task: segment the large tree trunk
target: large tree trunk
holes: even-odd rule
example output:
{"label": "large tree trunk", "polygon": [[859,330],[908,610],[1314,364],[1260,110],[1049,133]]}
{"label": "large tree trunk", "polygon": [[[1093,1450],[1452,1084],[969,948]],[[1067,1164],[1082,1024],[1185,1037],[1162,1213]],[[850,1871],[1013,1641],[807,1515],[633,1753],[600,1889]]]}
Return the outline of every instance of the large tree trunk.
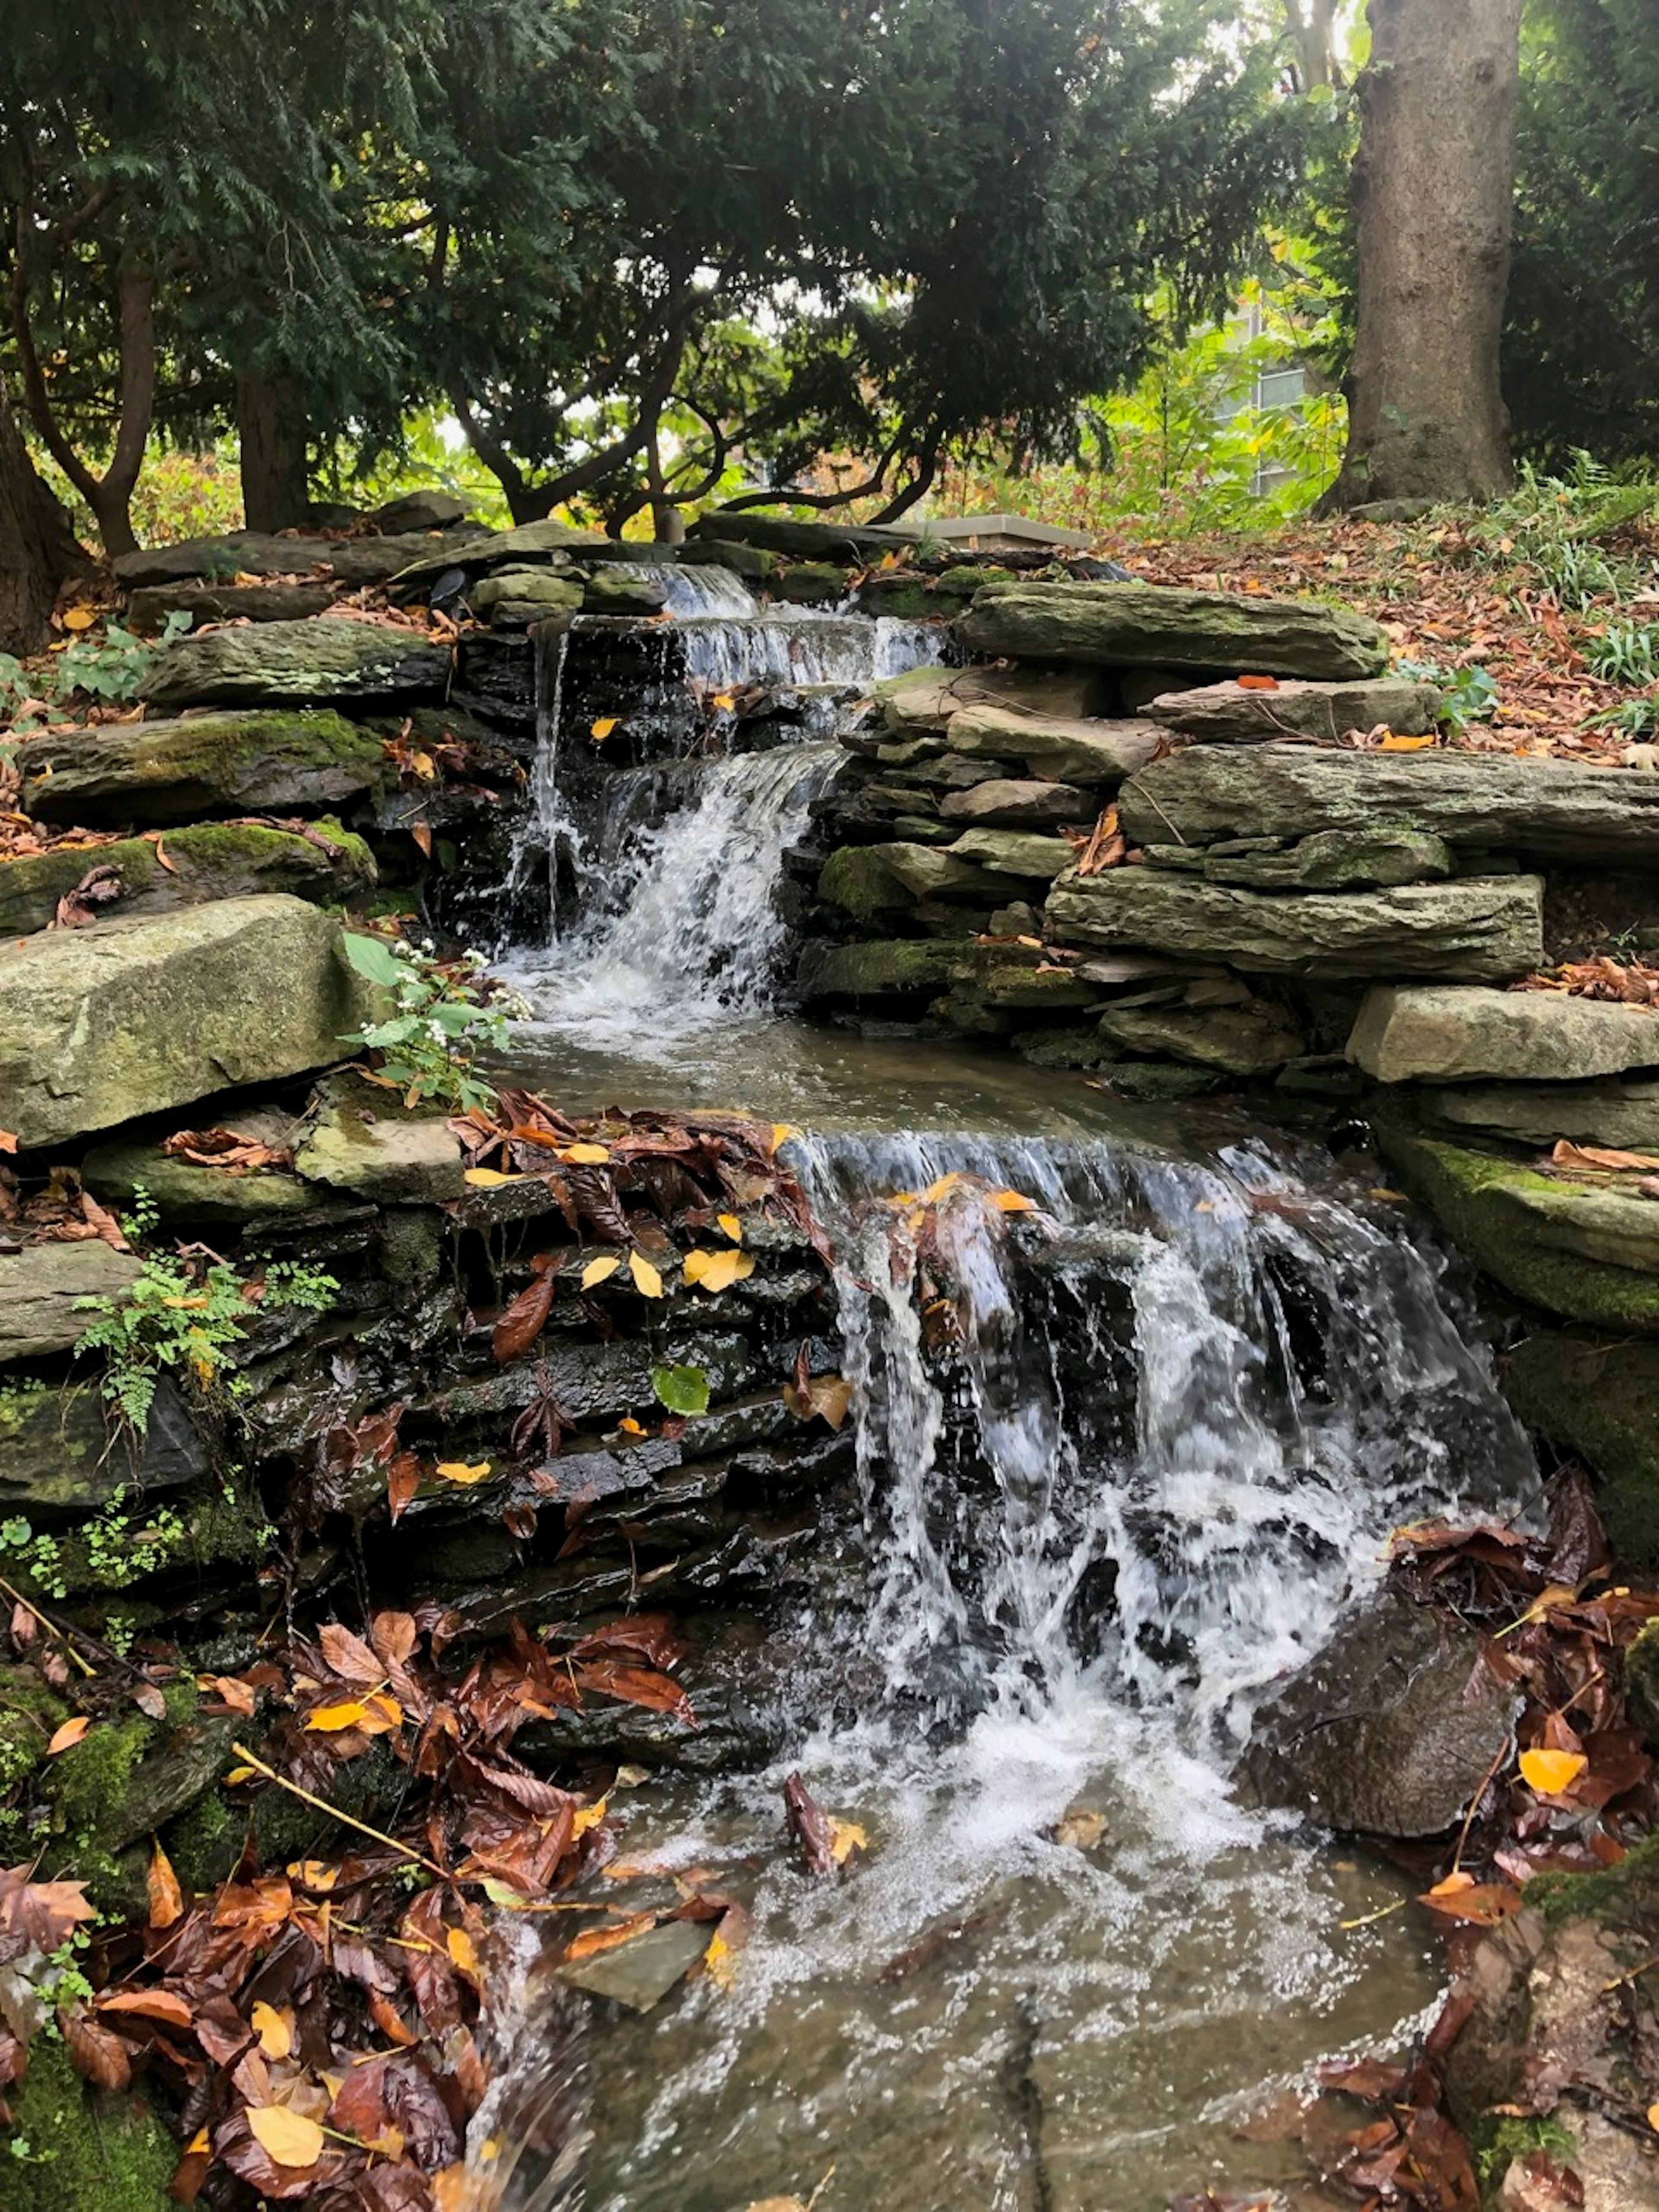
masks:
{"label": "large tree trunk", "polygon": [[0,386],[0,650],[21,656],[38,651],[46,641],[48,617],[64,582],[90,567],[88,556],[75,538],[67,512],[36,473],[3,389]]}
{"label": "large tree trunk", "polygon": [[1514,483],[1499,379],[1499,343],[1510,255],[1522,0],[1370,0],[1372,57],[1360,80],[1361,133],[1355,180],[1358,222],[1358,327],[1349,380],[1350,436],[1341,473],[1320,505],[1326,513],[1380,499],[1480,500],[1504,492]]}
{"label": "large tree trunk", "polygon": [[240,442],[240,471],[246,524],[248,529],[269,532],[304,525],[309,510],[308,424],[303,390],[297,379],[248,367],[238,373],[235,398],[236,420]]}

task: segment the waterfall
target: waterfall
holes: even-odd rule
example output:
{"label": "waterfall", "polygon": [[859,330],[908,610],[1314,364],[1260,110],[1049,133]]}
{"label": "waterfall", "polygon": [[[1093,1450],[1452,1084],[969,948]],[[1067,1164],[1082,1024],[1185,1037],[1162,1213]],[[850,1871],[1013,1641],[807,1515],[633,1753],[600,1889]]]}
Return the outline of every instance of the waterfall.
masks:
{"label": "waterfall", "polygon": [[606,573],[660,585],[665,592],[665,610],[674,617],[704,617],[730,620],[752,619],[759,613],[758,604],[742,580],[730,570],[715,566],[684,566],[672,562],[650,563],[623,561],[607,563]]}
{"label": "waterfall", "polygon": [[[775,896],[786,855],[808,832],[810,805],[827,787],[842,762],[839,747],[824,743],[788,746],[672,770],[641,770],[614,776],[598,849],[584,863],[590,891],[588,919],[544,952],[521,956],[506,969],[534,1006],[530,1033],[545,1030],[580,1045],[650,1051],[666,1036],[699,1032],[731,1017],[765,1012],[787,939]],[[641,826],[665,785],[684,787],[688,800],[655,829]]]}
{"label": "waterfall", "polygon": [[943,647],[941,625],[796,608],[767,610],[752,620],[698,618],[681,622],[688,678],[706,692],[734,690],[754,685],[811,690],[862,690],[886,677],[939,660]]}

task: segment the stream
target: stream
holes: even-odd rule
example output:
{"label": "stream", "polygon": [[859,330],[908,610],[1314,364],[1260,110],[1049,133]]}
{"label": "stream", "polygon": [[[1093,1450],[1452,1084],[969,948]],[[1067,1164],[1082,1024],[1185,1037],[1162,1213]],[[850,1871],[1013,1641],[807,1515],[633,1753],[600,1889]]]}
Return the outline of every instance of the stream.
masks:
{"label": "stream", "polygon": [[[1515,1505],[1535,1480],[1455,1279],[1392,1195],[1340,1174],[1324,1151],[1223,1110],[1130,1106],[1091,1082],[961,1046],[800,1021],[787,1011],[791,939],[776,892],[838,758],[835,732],[878,676],[933,655],[920,627],[743,608],[741,584],[676,571],[690,682],[716,702],[754,683],[793,684],[804,702],[789,743],[732,750],[727,717],[609,775],[600,805],[568,805],[562,647],[544,657],[532,926],[498,965],[531,1003],[513,1064],[562,1104],[737,1108],[793,1126],[787,1149],[838,1250],[842,1354],[859,1452],[856,1509],[822,1531],[813,1601],[733,1650],[744,1693],[772,1713],[781,1753],[758,1771],[618,1785],[620,1866],[647,1899],[690,1870],[748,1905],[752,1932],[726,1974],[701,1976],[643,2014],[602,2001],[587,2049],[592,2130],[586,2187],[514,2158],[513,2212],[730,2212],[792,2195],[838,2212],[1159,2212],[1180,2190],[1302,2172],[1293,2145],[1237,2142],[1233,2130],[1328,2053],[1395,2045],[1438,1998],[1437,1954],[1401,1876],[1376,1860],[1236,1802],[1230,1776],[1256,1703],[1379,1577],[1389,1532],[1415,1516]],[[532,1964],[507,2072],[520,2104],[567,2066],[564,1995]],[[782,1785],[798,1770],[819,1806],[865,1836],[838,1881],[815,1881],[782,1832]]]}

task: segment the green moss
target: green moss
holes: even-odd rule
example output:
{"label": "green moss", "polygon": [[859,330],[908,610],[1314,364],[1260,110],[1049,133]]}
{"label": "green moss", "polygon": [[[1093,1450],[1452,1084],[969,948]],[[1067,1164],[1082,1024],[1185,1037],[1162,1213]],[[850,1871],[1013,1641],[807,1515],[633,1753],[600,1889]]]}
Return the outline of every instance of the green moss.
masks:
{"label": "green moss", "polygon": [[[1529,1429],[1582,1456],[1601,1480],[1600,1503],[1616,1557],[1630,1566],[1659,1564],[1659,1344],[1627,1340],[1607,1341],[1589,1334],[1539,1329],[1516,1347],[1504,1364],[1503,1387],[1516,1414]],[[1656,1667],[1652,1700],[1656,1727],[1659,1725],[1659,1673]]]}
{"label": "green moss", "polygon": [[792,564],[782,568],[771,581],[770,588],[784,599],[797,605],[835,605],[846,596],[850,582],[849,572],[830,563],[805,562]]}
{"label": "green moss", "polygon": [[26,1668],[0,1668],[0,1795],[7,1794],[45,1761],[46,1744],[54,1730],[71,1714],[69,1704]]}
{"label": "green moss", "polygon": [[1659,1917],[1659,1831],[1640,1840],[1617,1866],[1601,1871],[1579,1875],[1552,1874],[1539,1875],[1525,1887],[1527,1903],[1540,1911],[1551,1925],[1587,1917],[1620,1924],[1650,1926]]}
{"label": "green moss", "polygon": [[[1659,1276],[1555,1249],[1541,1241],[1548,1213],[1558,1216],[1564,1203],[1564,1186],[1508,1158],[1429,1137],[1395,1115],[1378,1115],[1375,1131],[1380,1151],[1413,1195],[1433,1212],[1453,1239],[1482,1269],[1518,1296],[1571,1319],[1659,1334]],[[1536,1202],[1540,1213],[1529,1216],[1527,1201]]]}
{"label": "green moss", "polygon": [[1537,2149],[1546,2149],[1569,2164],[1577,2156],[1577,2137],[1558,2119],[1552,2118],[1483,2115],[1473,2131],[1471,2144],[1484,2202],[1496,2205],[1504,2179],[1512,2163]]}
{"label": "green moss", "polygon": [[111,1808],[125,1801],[134,1770],[157,1739],[158,1725],[136,1712],[127,1718],[100,1723],[57,1759],[51,1771],[49,1792],[58,1831],[70,1838],[89,1837],[95,1844],[101,1823]]}
{"label": "green moss", "polygon": [[227,1879],[241,1858],[246,1832],[246,1817],[233,1812],[223,1796],[213,1790],[167,1825],[161,1832],[161,1840],[168,1857],[186,1892],[207,1892]]}
{"label": "green moss", "polygon": [[942,939],[893,939],[836,946],[811,947],[799,971],[802,991],[809,997],[860,1000],[908,999],[933,994],[949,983],[963,957],[966,939],[959,941]]}
{"label": "green moss", "polygon": [[179,2156],[178,2145],[149,2107],[137,2096],[96,2097],[78,2079],[61,2044],[38,2035],[31,2045],[28,2071],[21,2084],[7,2093],[15,2124],[0,2156],[0,2202],[8,2212],[176,2212],[167,2191]]}

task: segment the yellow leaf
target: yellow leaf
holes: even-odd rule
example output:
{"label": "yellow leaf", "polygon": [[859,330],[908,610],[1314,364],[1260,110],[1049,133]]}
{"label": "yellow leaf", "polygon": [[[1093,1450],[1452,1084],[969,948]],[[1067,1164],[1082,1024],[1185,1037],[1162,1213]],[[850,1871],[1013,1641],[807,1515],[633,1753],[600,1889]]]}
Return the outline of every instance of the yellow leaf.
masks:
{"label": "yellow leaf", "polygon": [[965,1179],[962,1171],[951,1171],[939,1177],[921,1194],[922,1203],[937,1204]]}
{"label": "yellow leaf", "polygon": [[1427,1895],[1437,1898],[1454,1895],[1475,1886],[1474,1876],[1458,1869],[1431,1887]]}
{"label": "yellow leaf", "polygon": [[631,1416],[623,1418],[617,1425],[621,1432],[637,1437],[643,1437],[648,1433],[642,1425]]}
{"label": "yellow leaf", "polygon": [[786,1142],[799,1135],[799,1130],[792,1125],[775,1121],[772,1126],[771,1137],[772,1149],[775,1152]]}
{"label": "yellow leaf", "polygon": [[1530,1788],[1541,1796],[1560,1795],[1588,1768],[1588,1759],[1581,1753],[1542,1748],[1522,1751],[1519,1761],[1522,1775]]}
{"label": "yellow leaf", "polygon": [[52,1735],[47,1747],[48,1755],[56,1755],[79,1742],[86,1736],[93,1724],[89,1717],[78,1716],[64,1723]]}
{"label": "yellow leaf", "polygon": [[250,2022],[258,2037],[261,2050],[266,2057],[279,2060],[289,2057],[293,2046],[293,2021],[262,2000],[254,2003],[250,2014]]}
{"label": "yellow leaf", "polygon": [[441,1479],[463,1486],[471,1486],[480,1482],[489,1475],[492,1463],[487,1461],[477,1463],[444,1462],[436,1465],[435,1473]]}
{"label": "yellow leaf", "polygon": [[608,1808],[608,1799],[602,1799],[592,1804],[580,1808],[574,1815],[572,1826],[572,1838],[579,1838],[597,1826],[605,1818]]}
{"label": "yellow leaf", "polygon": [[736,703],[735,696],[732,692],[726,690],[713,694],[711,703],[715,708],[721,711],[729,712],[733,710]]}
{"label": "yellow leaf", "polygon": [[1402,751],[1431,749],[1438,744],[1437,734],[1408,735],[1390,732],[1381,740],[1377,749],[1387,751]]}
{"label": "yellow leaf", "polygon": [[1659,2103],[1647,2108],[1646,2117],[1650,2128],[1659,2133]]}
{"label": "yellow leaf", "polygon": [[842,1820],[832,1817],[830,1821],[830,1844],[831,1855],[838,1867],[843,1865],[854,1851],[868,1851],[867,1832],[858,1824]]}
{"label": "yellow leaf", "polygon": [[592,738],[597,742],[602,742],[611,735],[618,726],[618,717],[603,717],[594,720],[591,726]]}
{"label": "yellow leaf", "polygon": [[697,1250],[685,1256],[684,1272],[687,1281],[697,1285],[712,1295],[726,1290],[736,1281],[746,1279],[755,1273],[756,1261],[753,1255],[738,1249],[729,1249],[716,1252]]}
{"label": "yellow leaf", "polygon": [[289,2108],[278,2106],[248,2106],[246,2113],[251,2132],[276,2165],[287,2168],[303,2169],[316,2164],[325,2148],[325,2133],[318,2123]]}
{"label": "yellow leaf", "polygon": [[634,1281],[640,1292],[647,1298],[660,1298],[664,1294],[662,1278],[657,1268],[636,1249],[629,1255],[629,1267]]}
{"label": "yellow leaf", "polygon": [[477,1167],[465,1170],[464,1179],[467,1184],[478,1188],[495,1188],[524,1179],[521,1176]]}
{"label": "yellow leaf", "polygon": [[736,1979],[736,1952],[717,1929],[702,1959],[703,1971],[723,1993],[731,1990]]}
{"label": "yellow leaf", "polygon": [[717,1216],[717,1224],[734,1243],[741,1244],[743,1241],[743,1226],[739,1218],[731,1213],[722,1213]]}
{"label": "yellow leaf", "polygon": [[1000,1212],[1011,1214],[1037,1211],[1036,1201],[1025,1195],[1012,1189],[1004,1188],[992,1193],[991,1202]]}
{"label": "yellow leaf", "polygon": [[594,1259],[585,1269],[580,1279],[580,1285],[583,1290],[590,1289],[603,1282],[617,1273],[622,1264],[618,1256],[605,1255]]}
{"label": "yellow leaf", "polygon": [[255,1778],[257,1770],[244,1764],[231,1770],[225,1777],[226,1786],[236,1787]]}
{"label": "yellow leaf", "polygon": [[96,611],[84,605],[69,608],[62,617],[63,627],[73,632],[80,632],[90,629],[97,620]]}
{"label": "yellow leaf", "polygon": [[204,2127],[198,2130],[185,2148],[185,2156],[199,2155],[210,2150],[211,2139],[210,2130]]}
{"label": "yellow leaf", "polygon": [[462,1972],[476,1981],[481,1978],[482,1968],[474,1942],[465,1929],[457,1927],[447,1929],[446,1936],[446,1945],[451,1960]]}
{"label": "yellow leaf", "polygon": [[611,1157],[609,1149],[602,1145],[585,1142],[571,1146],[562,1152],[560,1157],[568,1163],[576,1164],[595,1164],[608,1162]]}
{"label": "yellow leaf", "polygon": [[367,1717],[368,1710],[366,1700],[352,1699],[319,1708],[308,1715],[305,1725],[308,1732],[332,1733],[356,1727]]}

